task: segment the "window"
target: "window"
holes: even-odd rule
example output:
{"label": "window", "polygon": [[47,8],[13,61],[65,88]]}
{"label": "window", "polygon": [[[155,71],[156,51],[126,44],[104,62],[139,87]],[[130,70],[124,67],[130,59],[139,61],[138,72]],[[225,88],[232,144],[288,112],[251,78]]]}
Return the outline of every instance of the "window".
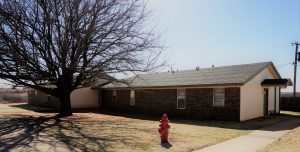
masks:
{"label": "window", "polygon": [[224,107],[225,105],[225,89],[214,89],[213,94],[213,106],[218,107]]}
{"label": "window", "polygon": [[177,89],[177,109],[185,109],[186,107],[186,90],[184,89]]}
{"label": "window", "polygon": [[131,106],[135,105],[135,92],[136,91],[132,90],[130,92],[130,105],[133,105]]}
{"label": "window", "polygon": [[112,93],[112,102],[116,102],[116,90],[113,90]]}

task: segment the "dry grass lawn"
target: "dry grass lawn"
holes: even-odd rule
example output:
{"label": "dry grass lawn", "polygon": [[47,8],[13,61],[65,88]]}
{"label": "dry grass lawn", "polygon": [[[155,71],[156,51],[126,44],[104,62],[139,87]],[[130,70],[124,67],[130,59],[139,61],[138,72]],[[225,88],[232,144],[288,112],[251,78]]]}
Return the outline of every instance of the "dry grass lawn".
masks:
{"label": "dry grass lawn", "polygon": [[[73,116],[61,119],[53,118],[54,114],[46,114],[36,113],[33,115],[23,113],[20,118],[14,117],[8,121],[0,125],[0,139],[0,147],[5,150],[9,150],[11,147],[6,145],[5,141],[10,141],[12,145],[27,145],[27,143],[33,141],[32,137],[38,138],[41,133],[57,139],[57,140],[66,144],[71,151],[120,151],[124,152],[128,151],[132,152],[153,151],[157,152],[164,151],[180,152],[197,150],[207,146],[219,143],[229,139],[243,135],[265,126],[274,124],[287,119],[283,117],[272,117],[262,118],[244,122],[208,121],[176,120],[171,118],[171,125],[169,138],[170,144],[161,145],[158,132],[159,118],[136,117],[136,115],[116,116],[106,114],[90,113],[75,113]],[[16,132],[16,130],[25,131],[24,134],[29,137],[23,137],[13,136],[2,140],[1,136]],[[11,116],[12,109],[11,108],[9,114],[1,112],[2,110],[0,106],[0,117],[7,118]],[[33,147],[28,147],[25,151],[31,151]],[[18,113],[18,107],[15,107]],[[1,146],[1,141],[3,142]],[[55,143],[50,143],[54,145]]]}
{"label": "dry grass lawn", "polygon": [[[178,120],[171,123],[170,135],[169,137],[170,144],[160,145],[160,141],[158,131],[159,122],[157,121],[117,117],[110,120],[84,121],[60,121],[58,125],[54,125],[45,129],[46,133],[59,139],[70,145],[84,151],[139,151],[170,151],[174,152],[179,151],[190,151],[197,150],[210,145],[222,142],[229,139],[248,133],[253,130],[264,126],[273,124],[283,120],[280,118],[266,118],[258,119],[242,123],[236,122],[210,121],[182,121]],[[53,120],[49,121],[45,124],[51,126],[57,122]]]}
{"label": "dry grass lawn", "polygon": [[29,105],[26,103],[14,103],[12,104],[0,104],[0,115],[7,114],[37,114],[33,111],[40,111],[47,112],[45,111],[50,111],[53,109],[48,108],[40,107]]}
{"label": "dry grass lawn", "polygon": [[[278,140],[269,145],[263,149],[259,150],[259,152],[299,152],[300,150],[300,127],[298,127],[289,132]],[[300,112],[295,112],[283,111],[280,113],[293,116],[297,119],[300,119]]]}

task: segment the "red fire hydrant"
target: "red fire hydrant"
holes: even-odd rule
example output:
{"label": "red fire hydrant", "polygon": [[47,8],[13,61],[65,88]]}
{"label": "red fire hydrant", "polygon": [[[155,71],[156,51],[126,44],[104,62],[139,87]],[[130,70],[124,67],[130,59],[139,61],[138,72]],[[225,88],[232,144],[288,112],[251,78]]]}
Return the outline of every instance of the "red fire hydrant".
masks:
{"label": "red fire hydrant", "polygon": [[160,134],[161,139],[161,143],[167,143],[168,141],[168,137],[170,125],[168,124],[169,122],[169,120],[166,114],[163,114],[163,115],[160,121],[162,123],[159,125],[160,127],[158,130],[158,131]]}

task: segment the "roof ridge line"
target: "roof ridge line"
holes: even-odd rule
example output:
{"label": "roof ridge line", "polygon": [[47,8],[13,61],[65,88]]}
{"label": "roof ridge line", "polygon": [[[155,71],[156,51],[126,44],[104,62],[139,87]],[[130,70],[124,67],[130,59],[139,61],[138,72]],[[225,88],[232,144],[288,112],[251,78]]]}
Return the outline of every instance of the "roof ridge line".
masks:
{"label": "roof ridge line", "polygon": [[[270,61],[266,61],[268,62],[258,62],[252,63],[242,64],[226,65],[222,66],[212,67],[199,68],[199,70],[210,69],[215,69],[227,67],[238,66],[250,65],[257,64],[264,64],[262,63],[269,64],[273,62]],[[152,75],[157,74],[166,73],[170,73],[169,71],[165,72],[165,71],[163,72],[156,72],[152,73],[138,74],[141,75],[149,75],[154,74]],[[174,71],[176,74],[176,72],[189,71],[193,71],[196,69],[184,69],[182,70]],[[135,76],[130,76],[132,77],[128,77],[131,78]]]}

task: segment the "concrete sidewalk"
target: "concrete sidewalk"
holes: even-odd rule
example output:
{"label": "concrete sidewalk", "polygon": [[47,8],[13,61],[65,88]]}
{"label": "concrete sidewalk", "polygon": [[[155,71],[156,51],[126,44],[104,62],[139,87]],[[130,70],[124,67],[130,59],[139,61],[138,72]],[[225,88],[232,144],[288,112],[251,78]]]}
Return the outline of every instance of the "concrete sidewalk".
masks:
{"label": "concrete sidewalk", "polygon": [[254,131],[246,135],[241,136],[224,142],[219,144],[213,145],[194,152],[255,152],[259,149],[277,140],[286,133],[296,127],[300,125],[300,119],[294,118],[289,120],[288,120],[281,123],[263,128],[259,130]]}

